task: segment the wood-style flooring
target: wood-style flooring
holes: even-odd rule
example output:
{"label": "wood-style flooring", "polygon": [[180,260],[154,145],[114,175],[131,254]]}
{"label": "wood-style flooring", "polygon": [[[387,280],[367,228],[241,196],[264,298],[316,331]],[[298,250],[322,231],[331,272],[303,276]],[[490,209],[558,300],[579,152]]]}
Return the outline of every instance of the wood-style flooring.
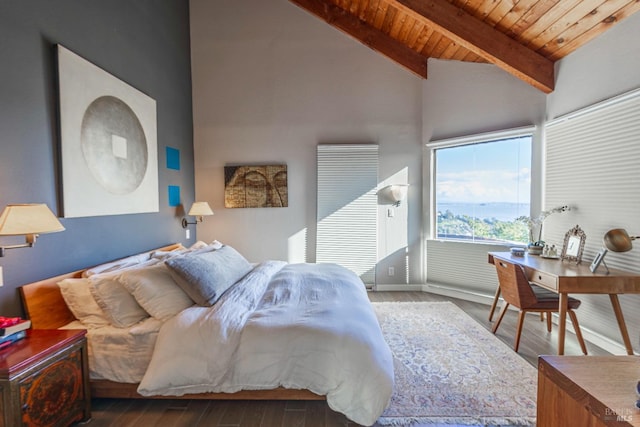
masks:
{"label": "wood-style flooring", "polygon": [[[93,427],[161,426],[166,427],[314,427],[353,427],[357,425],[342,415],[331,410],[324,401],[210,401],[196,400],[92,399],[92,420],[87,424]],[[555,354],[557,337],[555,324],[552,333],[547,332],[545,322],[541,322],[538,315],[530,314],[526,319],[520,344],[519,355],[536,367],[539,354]],[[421,292],[369,292],[370,300],[375,302],[388,301],[452,301],[472,317],[489,330],[491,325],[488,319],[489,306],[477,303]],[[513,310],[506,315],[496,335],[512,347],[514,338],[517,314]],[[574,334],[567,333],[565,347],[565,354],[582,354]],[[605,355],[610,354],[587,341],[588,352],[592,355]]]}

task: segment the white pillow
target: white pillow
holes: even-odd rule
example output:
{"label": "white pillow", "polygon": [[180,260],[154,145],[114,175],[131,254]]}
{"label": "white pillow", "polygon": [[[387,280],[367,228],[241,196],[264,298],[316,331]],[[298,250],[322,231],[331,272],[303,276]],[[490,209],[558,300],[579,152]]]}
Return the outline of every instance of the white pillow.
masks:
{"label": "white pillow", "polygon": [[150,253],[141,253],[124,258],[99,265],[85,270],[82,274],[83,277],[90,277],[97,274],[102,274],[116,271],[124,268],[128,268],[133,266],[138,265],[149,260],[150,258]]}
{"label": "white pillow", "polygon": [[165,320],[174,316],[186,308],[190,307],[195,303],[189,297],[175,282],[164,264],[160,264],[149,267],[140,269],[131,270],[121,274],[118,279],[123,285],[134,297],[140,306],[153,317],[160,320]]}
{"label": "white pillow", "polygon": [[104,312],[98,305],[90,291],[90,286],[89,279],[85,278],[67,278],[57,283],[67,306],[74,316],[78,320],[86,326],[90,328],[100,327],[110,325],[109,320]]}
{"label": "white pillow", "polygon": [[116,327],[125,328],[129,327],[150,316],[137,302],[133,296],[128,292],[117,278],[117,274],[109,274],[107,275],[94,275],[89,278],[90,282],[90,289],[92,294],[100,308],[104,311],[111,324]]}

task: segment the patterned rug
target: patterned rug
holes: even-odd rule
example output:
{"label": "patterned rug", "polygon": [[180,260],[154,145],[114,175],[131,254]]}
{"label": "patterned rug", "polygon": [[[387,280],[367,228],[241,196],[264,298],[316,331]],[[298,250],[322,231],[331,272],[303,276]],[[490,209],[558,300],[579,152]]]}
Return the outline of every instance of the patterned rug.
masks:
{"label": "patterned rug", "polygon": [[535,425],[537,381],[537,370],[520,357],[511,349],[451,302],[385,302],[373,304],[386,340],[394,354],[395,386],[390,405],[378,421],[377,425],[403,426],[425,424],[492,425]]}

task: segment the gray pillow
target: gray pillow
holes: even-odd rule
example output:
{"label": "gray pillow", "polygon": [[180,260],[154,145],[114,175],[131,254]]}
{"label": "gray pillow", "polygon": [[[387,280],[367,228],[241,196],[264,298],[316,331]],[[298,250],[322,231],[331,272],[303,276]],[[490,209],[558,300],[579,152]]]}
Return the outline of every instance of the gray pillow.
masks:
{"label": "gray pillow", "polygon": [[171,274],[176,282],[191,299],[201,306],[212,306],[226,290],[247,274],[252,268],[251,264],[240,254],[230,246],[225,246],[215,251],[197,254],[193,254],[172,258],[165,262]]}

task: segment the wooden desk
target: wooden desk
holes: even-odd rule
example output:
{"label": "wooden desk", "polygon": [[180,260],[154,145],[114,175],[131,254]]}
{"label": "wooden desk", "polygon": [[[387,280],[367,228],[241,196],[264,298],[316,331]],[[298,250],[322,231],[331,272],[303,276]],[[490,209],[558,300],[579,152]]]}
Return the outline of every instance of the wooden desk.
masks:
{"label": "wooden desk", "polygon": [[527,254],[523,257],[514,256],[509,252],[489,252],[488,257],[489,263],[494,264],[494,258],[500,259],[523,266],[526,275],[529,281],[559,294],[559,313],[558,354],[563,356],[566,327],[566,319],[569,294],[608,294],[618,323],[624,344],[629,355],[634,354],[617,294],[634,293],[640,293],[640,274],[613,269],[609,269],[609,273],[601,272],[591,273],[588,264],[577,264],[555,259],[549,259]]}
{"label": "wooden desk", "polygon": [[541,356],[538,361],[537,427],[571,426],[640,426],[640,409],[635,408],[636,395],[635,391],[637,382],[640,378],[640,360],[635,356]]}

